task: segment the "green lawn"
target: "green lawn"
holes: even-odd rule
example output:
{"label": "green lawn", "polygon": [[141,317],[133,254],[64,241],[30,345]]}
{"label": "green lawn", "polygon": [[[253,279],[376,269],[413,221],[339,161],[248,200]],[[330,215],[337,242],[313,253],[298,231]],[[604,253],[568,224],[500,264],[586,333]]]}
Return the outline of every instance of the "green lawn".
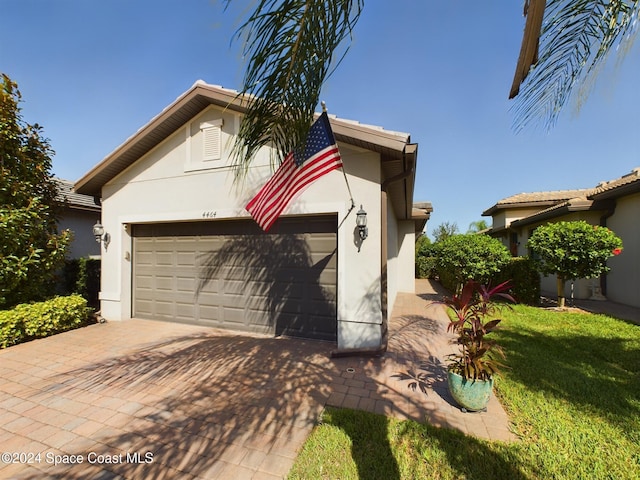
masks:
{"label": "green lawn", "polygon": [[512,311],[503,312],[502,328],[493,335],[506,350],[508,367],[497,381],[496,392],[508,412],[521,441],[509,444],[479,440],[448,429],[441,429],[408,421],[399,421],[363,412],[329,409],[306,443],[290,474],[291,479],[506,479],[640,479],[640,327],[605,316],[577,313],[563,313],[519,305]]}

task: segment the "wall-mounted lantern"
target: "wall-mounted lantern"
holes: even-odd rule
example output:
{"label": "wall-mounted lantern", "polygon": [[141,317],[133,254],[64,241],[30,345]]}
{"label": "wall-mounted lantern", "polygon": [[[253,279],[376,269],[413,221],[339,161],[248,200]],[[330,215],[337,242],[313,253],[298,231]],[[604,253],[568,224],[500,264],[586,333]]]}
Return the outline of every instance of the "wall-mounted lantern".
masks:
{"label": "wall-mounted lantern", "polygon": [[106,250],[110,242],[110,233],[106,232],[102,224],[98,220],[93,227],[93,234],[95,238],[98,243],[103,243]]}
{"label": "wall-mounted lantern", "polygon": [[367,213],[363,210],[362,205],[356,215],[356,222],[358,230],[359,235],[361,240],[365,240],[368,236],[367,219]]}

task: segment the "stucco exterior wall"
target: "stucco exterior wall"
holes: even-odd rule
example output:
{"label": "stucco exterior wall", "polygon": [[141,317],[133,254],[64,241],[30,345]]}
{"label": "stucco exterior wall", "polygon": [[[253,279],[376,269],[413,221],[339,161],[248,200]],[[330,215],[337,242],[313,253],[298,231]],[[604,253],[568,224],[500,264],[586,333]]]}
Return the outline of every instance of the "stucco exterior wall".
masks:
{"label": "stucco exterior wall", "polygon": [[614,215],[607,219],[607,226],[623,240],[623,253],[619,256],[611,258],[608,263],[611,270],[607,275],[607,298],[613,301],[640,308],[640,227],[638,223],[638,214],[640,210],[640,194],[635,194],[618,199]]}
{"label": "stucco exterior wall", "polygon": [[398,292],[415,293],[415,223],[412,221],[398,221]]}
{"label": "stucco exterior wall", "polygon": [[[102,193],[102,223],[111,236],[111,243],[103,253],[101,304],[103,316],[111,321],[131,318],[131,266],[132,244],[130,224],[142,223],[250,218],[243,207],[272,174],[268,149],[262,149],[243,183],[235,183],[229,155],[234,134],[238,129],[239,117],[234,113],[211,107],[162,143],[106,185]],[[357,208],[350,211],[351,202],[342,171],[336,170],[319,179],[293,201],[283,214],[290,215],[336,213],[338,220],[338,254],[337,307],[339,348],[374,347],[380,344],[382,318],[380,300],[381,243],[380,166],[379,154],[340,143],[341,153],[353,197],[358,207],[362,204],[368,215],[369,235],[358,250],[355,216]],[[218,161],[202,162],[200,123],[222,119],[222,155]]]}
{"label": "stucco exterior wall", "polygon": [[389,197],[387,195],[387,204],[386,208],[387,216],[386,220],[387,222],[387,312],[389,318],[392,313],[398,290],[398,276],[399,264],[397,256],[398,248],[398,223]]}

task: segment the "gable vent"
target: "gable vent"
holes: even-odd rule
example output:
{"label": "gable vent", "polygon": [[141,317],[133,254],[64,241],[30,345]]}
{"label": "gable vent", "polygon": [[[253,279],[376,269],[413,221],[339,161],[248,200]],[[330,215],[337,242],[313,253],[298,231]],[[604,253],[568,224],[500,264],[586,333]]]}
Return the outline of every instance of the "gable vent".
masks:
{"label": "gable vent", "polygon": [[223,124],[222,119],[214,121],[206,122],[201,123],[200,127],[203,137],[203,161],[212,160],[216,160],[221,158],[221,128]]}

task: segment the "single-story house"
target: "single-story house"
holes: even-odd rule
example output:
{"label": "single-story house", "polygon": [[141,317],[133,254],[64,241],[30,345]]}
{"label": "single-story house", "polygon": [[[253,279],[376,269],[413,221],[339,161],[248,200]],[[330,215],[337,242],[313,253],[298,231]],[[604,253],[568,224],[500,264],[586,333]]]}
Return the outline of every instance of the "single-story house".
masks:
{"label": "single-story house", "polygon": [[[501,200],[482,214],[493,218],[492,227],[487,233],[501,240],[511,251],[514,256],[528,255],[526,247],[527,241],[537,226],[551,222],[583,220],[594,225],[606,226],[623,240],[623,253],[609,260],[610,271],[599,279],[581,279],[573,283],[567,282],[566,297],[600,299],[607,298],[615,302],[640,308],[640,224],[638,220],[640,213],[640,167],[619,178],[601,182],[592,188],[517,194]],[[556,276],[542,277],[542,291],[555,292]]]}
{"label": "single-story house", "polygon": [[69,247],[67,257],[74,259],[85,257],[100,257],[100,246],[96,241],[92,233],[93,225],[101,219],[101,207],[94,196],[79,194],[73,190],[73,182],[54,177],[58,190],[57,199],[61,207],[61,212],[58,222],[58,231],[70,229],[73,233],[73,239]]}
{"label": "single-story house", "polygon": [[[144,318],[318,339],[337,343],[338,350],[379,348],[384,345],[386,322],[398,292],[414,292],[414,245],[416,232],[422,232],[430,211],[412,205],[418,145],[408,135],[333,117],[329,120],[345,167],[331,172],[314,182],[291,203],[268,233],[263,232],[244,207],[272,175],[270,148],[261,149],[243,182],[235,182],[231,149],[248,99],[235,91],[198,81],[87,173],[75,185],[76,192],[101,198],[103,227],[109,241],[102,250],[101,315],[108,320]],[[362,241],[355,221],[359,209],[366,210],[368,237]],[[356,204],[354,209],[345,176]]]}

